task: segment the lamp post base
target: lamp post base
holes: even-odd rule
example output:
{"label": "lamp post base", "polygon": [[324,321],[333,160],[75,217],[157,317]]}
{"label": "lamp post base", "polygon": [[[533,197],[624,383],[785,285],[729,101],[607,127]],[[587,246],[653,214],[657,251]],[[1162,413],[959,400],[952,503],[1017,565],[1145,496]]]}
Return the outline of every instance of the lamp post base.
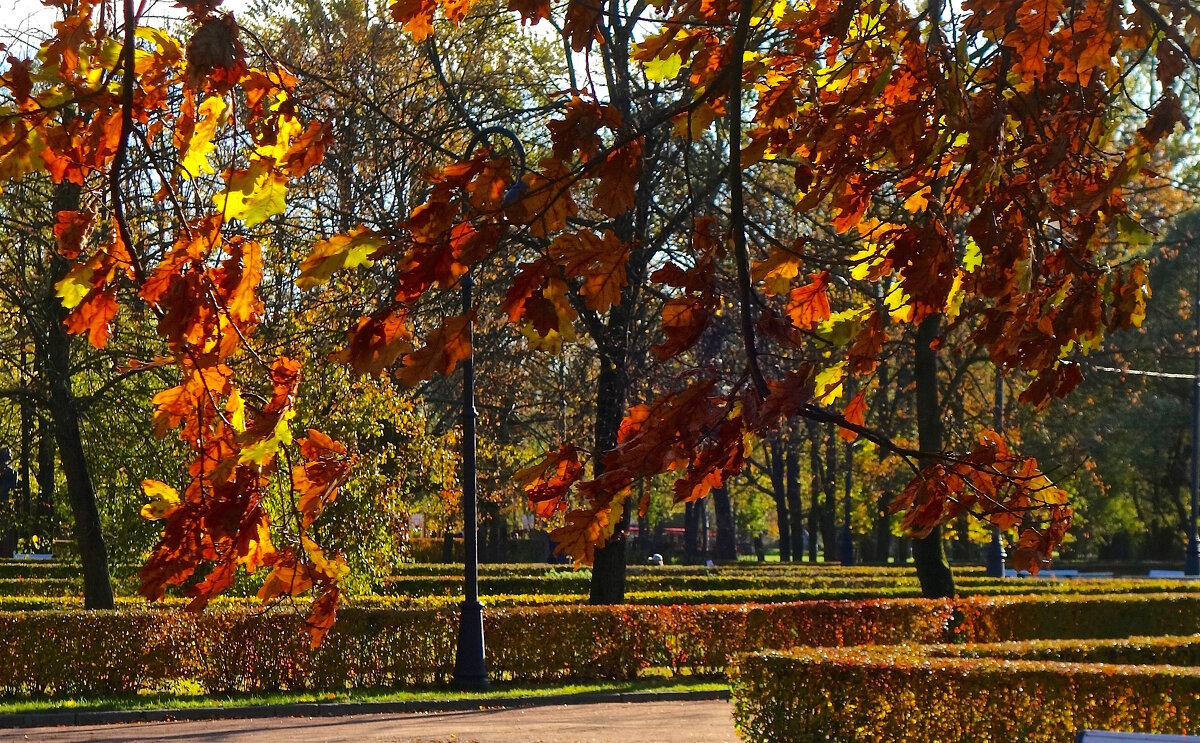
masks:
{"label": "lamp post base", "polygon": [[848,526],[844,526],[841,531],[839,541],[839,560],[842,565],[851,566],[855,564],[855,559],[852,534]]}
{"label": "lamp post base", "polygon": [[1194,535],[1190,538],[1185,557],[1184,570],[1184,574],[1188,576],[1200,576],[1200,540]]}
{"label": "lamp post base", "polygon": [[489,687],[485,658],[482,606],[478,601],[464,601],[461,608],[458,642],[453,679],[454,688],[466,691],[486,691]]}
{"label": "lamp post base", "polygon": [[998,529],[993,529],[992,539],[988,546],[986,553],[986,569],[985,573],[987,577],[996,578],[1003,578],[1005,575],[1005,561],[1007,557],[1000,534]]}

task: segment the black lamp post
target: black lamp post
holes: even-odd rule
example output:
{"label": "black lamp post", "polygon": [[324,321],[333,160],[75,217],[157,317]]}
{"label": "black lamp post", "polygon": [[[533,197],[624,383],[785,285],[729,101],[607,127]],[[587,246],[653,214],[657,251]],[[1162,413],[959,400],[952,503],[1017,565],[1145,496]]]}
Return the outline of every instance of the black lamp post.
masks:
{"label": "black lamp post", "polygon": [[[464,523],[464,600],[461,607],[458,641],[453,680],[457,689],[479,691],[488,689],[482,609],[479,599],[478,582],[476,447],[476,422],[477,414],[474,403],[473,324],[468,324],[467,332],[472,351],[463,364],[462,435],[462,488]],[[472,311],[473,278],[468,272],[461,281],[463,311],[465,315]]]}
{"label": "black lamp post", "polygon": [[[1185,556],[1184,573],[1188,576],[1200,576],[1200,540],[1197,533],[1197,522],[1200,510],[1200,347],[1195,351],[1192,398],[1192,461],[1190,509],[1187,532],[1188,536],[1188,544]],[[1195,322],[1194,342],[1200,345],[1200,263],[1197,265],[1197,285],[1193,311]]]}
{"label": "black lamp post", "polygon": [[[1006,554],[999,526],[992,525],[991,541],[986,552],[986,577],[1003,578],[1005,574],[1005,566]],[[994,412],[994,427],[997,433],[1002,435],[1003,429],[1004,394],[1003,379],[998,366],[995,371]]]}

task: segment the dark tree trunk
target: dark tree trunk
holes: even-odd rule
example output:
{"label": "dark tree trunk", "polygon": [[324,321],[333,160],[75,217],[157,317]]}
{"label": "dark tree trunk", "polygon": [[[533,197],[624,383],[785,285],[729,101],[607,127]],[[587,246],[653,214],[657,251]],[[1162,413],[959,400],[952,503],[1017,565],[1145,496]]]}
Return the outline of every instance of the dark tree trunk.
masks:
{"label": "dark tree trunk", "polygon": [[638,533],[635,542],[636,554],[639,561],[644,561],[651,553],[649,549],[649,545],[650,539],[648,514],[638,511],[637,520]]}
{"label": "dark tree trunk", "polygon": [[968,562],[971,558],[971,547],[969,535],[969,525],[968,516],[965,511],[955,520],[955,558],[961,562]]}
{"label": "dark tree trunk", "polygon": [[688,564],[695,564],[699,562],[700,550],[700,542],[699,535],[701,502],[693,501],[685,503],[684,548],[684,562]]}
{"label": "dark tree trunk", "polygon": [[786,443],[785,468],[785,488],[789,511],[792,515],[793,522],[791,532],[792,554],[799,556],[804,552],[804,542],[803,511],[801,499],[800,470],[798,455],[795,443],[789,439]]}
{"label": "dark tree trunk", "polygon": [[[791,524],[789,518],[789,510],[785,487],[784,453],[783,455],[784,443],[780,437],[776,437],[767,449],[767,454],[770,458],[769,463],[773,498],[775,502],[779,540],[780,562],[791,562],[793,553],[798,562],[801,557],[801,551],[792,552]],[[799,520],[802,516],[797,512],[793,518]]]}
{"label": "dark tree trunk", "polygon": [[[624,415],[625,400],[628,393],[629,379],[625,355],[612,359],[602,353],[597,388],[597,403],[595,427],[595,449],[597,456],[593,466],[593,476],[598,477],[603,471],[601,456],[616,446],[619,427]],[[620,505],[620,512],[612,535],[605,545],[595,550],[589,600],[590,604],[618,604],[624,601],[626,577],[626,538],[631,516],[629,498]]]}
{"label": "dark tree trunk", "polygon": [[[34,510],[32,500],[32,473],[35,426],[37,415],[31,400],[27,396],[22,396],[20,406],[21,439],[19,461],[19,499],[14,520],[17,538],[28,538],[32,533],[32,518]],[[22,349],[21,359],[23,377],[28,372],[26,352]],[[28,546],[26,551],[34,551]]]}
{"label": "dark tree trunk", "polygon": [[890,493],[884,493],[877,503],[877,515],[875,549],[875,561],[882,564],[887,564],[891,545],[891,515],[888,508],[891,498]]}
{"label": "dark tree trunk", "polygon": [[[821,457],[819,426],[813,422],[808,422],[807,427],[809,442],[810,488],[810,504],[808,522],[808,551],[810,561],[816,562],[819,543],[825,539],[822,529],[825,520],[823,515],[820,494],[823,488],[822,484],[825,477],[823,472],[824,464]],[[817,538],[821,533],[821,539]]]}
{"label": "dark tree trunk", "polygon": [[38,487],[37,510],[37,523],[42,536],[51,541],[54,537],[55,497],[55,455],[54,436],[51,423],[45,416],[39,416],[37,463],[37,481]]}
{"label": "dark tree trunk", "polygon": [[715,560],[719,562],[736,562],[737,556],[736,526],[730,497],[726,488],[719,488],[713,490],[713,501],[716,524],[716,539]]}
{"label": "dark tree trunk", "polygon": [[78,546],[83,572],[84,604],[87,609],[114,609],[114,599],[107,562],[107,554],[96,499],[96,494],[85,455],[79,422],[77,403],[71,389],[68,348],[69,339],[60,323],[50,326],[48,339],[50,408],[54,423],[55,437],[66,481],[69,500],[74,520],[74,533]]}
{"label": "dark tree trunk", "polygon": [[826,458],[822,481],[825,499],[822,511],[823,547],[823,554],[825,562],[834,562],[838,560],[836,518],[837,510],[837,474],[838,470],[837,443],[838,439],[834,428],[825,431],[824,437]]}
{"label": "dark tree trunk", "polygon": [[817,489],[814,487],[808,511],[808,523],[807,552],[809,562],[816,563],[818,556],[818,546],[819,522],[820,518],[818,500],[816,496]]}
{"label": "dark tree trunk", "polygon": [[[114,609],[114,600],[95,490],[86,458],[80,427],[80,414],[71,384],[70,339],[64,328],[65,311],[53,295],[47,298],[48,319],[42,351],[45,361],[42,366],[46,374],[54,434],[66,482],[68,497],[74,520],[74,530],[82,565],[85,609]],[[55,212],[65,209],[77,209],[79,205],[79,189],[73,186],[63,186],[56,189],[54,203]],[[65,258],[57,257],[52,262],[55,282],[65,275],[68,268]]]}
{"label": "dark tree trunk", "polygon": [[[938,334],[938,316],[925,318],[917,328],[914,358],[914,371],[916,387],[919,449],[926,453],[940,453],[942,446],[942,430],[938,397],[937,353],[931,346]],[[928,598],[955,597],[954,579],[945,553],[941,527],[937,526],[925,538],[913,539],[912,554],[923,595]]]}
{"label": "dark tree trunk", "polygon": [[448,528],[443,535],[442,558],[442,563],[454,563],[454,532]]}

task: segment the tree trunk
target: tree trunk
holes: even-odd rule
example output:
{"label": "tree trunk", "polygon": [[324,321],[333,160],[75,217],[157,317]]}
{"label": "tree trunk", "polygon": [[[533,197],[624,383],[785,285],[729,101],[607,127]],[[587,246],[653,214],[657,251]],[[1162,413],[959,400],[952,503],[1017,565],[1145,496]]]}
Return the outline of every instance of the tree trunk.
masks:
{"label": "tree trunk", "polygon": [[875,549],[875,561],[881,564],[887,564],[891,547],[891,516],[888,509],[892,494],[884,492],[877,503],[877,515]]}
{"label": "tree trunk", "polygon": [[[916,387],[919,449],[926,453],[940,453],[942,446],[942,431],[938,398],[937,353],[931,346],[938,334],[938,316],[924,319],[917,329],[914,359],[914,371]],[[954,579],[945,554],[941,526],[936,526],[925,538],[913,539],[912,554],[923,595],[928,598],[949,598],[955,595]]]}
{"label": "tree trunk", "polygon": [[808,560],[813,563],[817,562],[818,552],[819,514],[819,509],[818,500],[816,496],[817,489],[814,487],[808,512],[807,546]]}
{"label": "tree trunk", "polygon": [[107,562],[107,555],[96,500],[96,495],[84,451],[76,401],[70,386],[69,358],[67,345],[70,341],[61,324],[56,323],[49,328],[48,348],[50,375],[49,384],[51,413],[53,418],[55,437],[66,481],[69,500],[74,520],[74,533],[78,546],[83,572],[84,606],[89,609],[114,609],[114,599]]}
{"label": "tree trunk", "polygon": [[737,556],[736,526],[733,514],[731,500],[727,489],[722,487],[713,490],[713,500],[716,524],[716,539],[715,560],[719,562],[736,562]]}
{"label": "tree trunk", "polygon": [[649,549],[650,538],[648,513],[644,514],[639,511],[637,517],[637,522],[638,532],[635,544],[637,560],[640,562],[644,561],[651,553]]}
{"label": "tree trunk", "polygon": [[[32,479],[33,452],[36,414],[32,401],[28,397],[23,395],[20,402],[21,448],[19,459],[19,490],[20,496],[14,519],[17,538],[28,539],[32,533],[32,516],[34,511],[31,491]],[[28,379],[28,363],[26,350],[22,349],[20,362],[23,378]],[[33,551],[27,544],[26,551]]]}
{"label": "tree trunk", "polygon": [[822,512],[823,544],[823,554],[825,561],[830,563],[838,561],[837,546],[837,479],[836,475],[838,470],[837,445],[838,438],[833,427],[826,431],[824,438],[825,442],[826,460],[823,472],[823,489],[825,497],[824,506]]}
{"label": "tree trunk", "polygon": [[699,562],[700,547],[699,538],[699,531],[700,519],[699,515],[700,503],[696,501],[685,502],[684,531],[684,562],[688,564],[694,564]]}
{"label": "tree trunk", "polygon": [[804,552],[805,531],[803,525],[804,514],[801,501],[800,480],[800,470],[796,445],[792,440],[785,440],[786,452],[784,461],[785,479],[785,489],[788,508],[793,520],[791,531],[791,552],[798,557]]}
{"label": "tree trunk", "polygon": [[[793,553],[797,562],[801,559],[801,552],[792,553],[791,525],[789,519],[789,510],[785,492],[783,444],[781,437],[776,437],[767,449],[767,454],[770,458],[769,463],[772,488],[772,495],[775,502],[779,540],[780,562],[791,562]],[[802,516],[797,513],[793,516],[798,521]]]}
{"label": "tree trunk", "polygon": [[37,502],[37,523],[40,535],[48,540],[43,551],[47,551],[54,537],[55,505],[55,450],[52,426],[47,417],[39,416],[38,427],[37,478],[38,491]]}
{"label": "tree trunk", "polygon": [[[46,372],[54,434],[66,482],[68,497],[74,520],[74,531],[82,566],[85,609],[114,609],[114,598],[107,562],[107,555],[96,498],[82,439],[78,406],[71,385],[70,339],[63,325],[66,313],[54,295],[46,298],[48,319],[42,351],[46,362],[41,366]],[[79,205],[79,191],[77,187],[68,185],[56,188],[54,202],[55,212],[65,209],[77,209]],[[56,256],[52,261],[55,282],[65,275],[68,269],[66,259]]]}
{"label": "tree trunk", "polygon": [[[595,428],[595,449],[597,456],[593,465],[593,476],[597,477],[603,472],[602,455],[616,446],[619,427],[623,417],[629,381],[625,355],[614,358],[602,352],[597,388],[597,402]],[[620,506],[620,512],[612,535],[606,543],[595,551],[589,599],[590,604],[618,604],[624,602],[626,570],[626,538],[631,516],[630,502],[627,498]]]}

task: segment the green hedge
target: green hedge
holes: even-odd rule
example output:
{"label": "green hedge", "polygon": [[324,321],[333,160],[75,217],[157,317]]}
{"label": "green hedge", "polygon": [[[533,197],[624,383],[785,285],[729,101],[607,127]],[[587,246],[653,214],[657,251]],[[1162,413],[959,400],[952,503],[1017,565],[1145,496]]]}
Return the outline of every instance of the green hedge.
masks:
{"label": "green hedge", "polygon": [[0,560],[0,579],[9,578],[55,578],[78,579],[82,574],[80,566],[53,561]]}
{"label": "green hedge", "polygon": [[0,578],[0,597],[13,596],[66,596],[79,593],[81,589],[79,581],[62,578],[23,577],[12,577],[8,578]]}
{"label": "green hedge", "polygon": [[[795,743],[806,741],[1042,741],[1058,743],[1071,740],[1077,731],[1085,728],[1144,732],[1189,733],[1200,731],[1200,669],[1166,665],[1117,665],[987,657],[959,657],[914,646],[857,648],[804,648],[785,653],[761,653],[736,658],[729,670],[737,728],[747,740]],[[1103,657],[1105,652],[1093,642],[1086,654]],[[1082,652],[1085,644],[1073,644]]]}
{"label": "green hedge", "polygon": [[[300,618],[283,612],[264,615],[240,608],[195,615],[153,610],[0,612],[0,689],[6,694],[108,694],[156,688],[186,679],[209,691],[371,687],[444,681],[451,672],[458,624],[453,610],[346,608],[320,648],[311,649]],[[697,673],[719,673],[732,655],[760,648],[783,648],[805,643],[837,645],[871,642],[934,641],[944,637],[952,608],[944,602],[904,601],[900,602],[820,602],[763,606],[590,607],[586,606],[494,608],[485,612],[489,667],[495,678],[522,680],[632,678],[650,666]]]}

